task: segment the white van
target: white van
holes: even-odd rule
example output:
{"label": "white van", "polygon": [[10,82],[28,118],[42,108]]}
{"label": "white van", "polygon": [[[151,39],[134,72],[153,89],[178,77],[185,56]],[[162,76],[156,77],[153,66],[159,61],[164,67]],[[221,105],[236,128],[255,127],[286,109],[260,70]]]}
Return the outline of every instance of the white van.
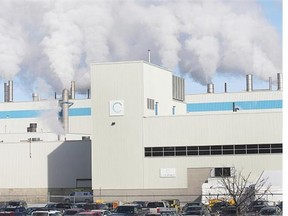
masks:
{"label": "white van", "polygon": [[63,199],[63,201],[67,203],[71,203],[86,202],[86,203],[93,202],[93,193],[91,192],[76,191],[69,193],[69,196],[65,196]]}

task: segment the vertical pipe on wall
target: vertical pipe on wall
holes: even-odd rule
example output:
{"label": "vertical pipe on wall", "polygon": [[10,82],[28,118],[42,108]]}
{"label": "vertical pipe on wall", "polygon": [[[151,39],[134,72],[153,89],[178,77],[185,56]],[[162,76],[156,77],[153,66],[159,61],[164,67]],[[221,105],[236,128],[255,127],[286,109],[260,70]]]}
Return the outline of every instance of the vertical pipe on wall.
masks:
{"label": "vertical pipe on wall", "polygon": [[69,91],[66,89],[65,88],[62,92],[62,122],[65,133],[68,133],[69,131]]}

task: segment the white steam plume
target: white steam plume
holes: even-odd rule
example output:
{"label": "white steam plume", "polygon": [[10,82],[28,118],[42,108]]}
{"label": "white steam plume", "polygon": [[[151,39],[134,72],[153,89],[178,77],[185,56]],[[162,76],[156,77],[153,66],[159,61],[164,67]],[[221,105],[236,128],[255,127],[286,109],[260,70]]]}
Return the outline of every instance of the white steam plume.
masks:
{"label": "white steam plume", "polygon": [[[31,83],[41,80],[45,80],[46,84],[56,91],[60,91],[64,88],[69,88],[72,80],[76,81],[77,90],[85,92],[90,85],[89,77],[90,63],[95,62],[133,60],[147,60],[147,50],[151,49],[152,62],[173,69],[179,67],[183,73],[187,73],[196,81],[204,85],[211,81],[215,73],[253,74],[264,80],[275,76],[277,72],[282,72],[282,51],[281,37],[274,27],[266,20],[257,1],[200,0],[182,0],[178,1],[166,0],[151,0],[147,1],[137,0],[121,0],[117,1],[109,0],[49,0],[27,0],[23,1],[15,0],[1,0],[0,5],[0,79],[13,79],[16,75],[28,83],[27,88],[34,88]],[[34,83],[34,87],[40,85]]]}

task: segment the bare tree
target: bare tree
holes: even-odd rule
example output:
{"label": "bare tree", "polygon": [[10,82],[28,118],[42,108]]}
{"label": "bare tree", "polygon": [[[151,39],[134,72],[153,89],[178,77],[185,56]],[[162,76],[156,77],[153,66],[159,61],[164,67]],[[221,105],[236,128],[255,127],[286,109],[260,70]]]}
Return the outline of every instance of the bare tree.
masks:
{"label": "bare tree", "polygon": [[256,201],[261,199],[270,192],[269,191],[271,184],[267,184],[267,182],[268,178],[261,178],[262,175],[258,178],[256,182],[251,184],[250,178],[251,176],[251,172],[246,176],[243,175],[242,172],[238,172],[240,173],[235,173],[235,175],[227,177],[228,176],[221,176],[219,182],[225,189],[227,195],[228,197],[233,199],[235,207],[236,207],[237,215],[239,216],[244,215],[247,209],[247,205],[252,201]]}

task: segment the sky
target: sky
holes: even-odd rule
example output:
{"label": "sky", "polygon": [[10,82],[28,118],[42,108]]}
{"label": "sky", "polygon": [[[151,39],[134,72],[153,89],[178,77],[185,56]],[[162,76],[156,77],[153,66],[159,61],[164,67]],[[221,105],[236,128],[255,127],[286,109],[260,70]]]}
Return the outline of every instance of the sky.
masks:
{"label": "sky", "polygon": [[[67,0],[1,0],[0,7],[0,85],[9,80],[13,80],[14,92],[14,101],[32,100],[32,93],[38,93],[42,99],[53,98],[55,93],[60,94],[64,88],[70,88],[70,82],[76,80],[76,89],[79,93],[76,98],[85,95],[90,86],[90,62],[143,60],[148,62],[148,49],[151,49],[151,63],[162,66],[186,79],[186,94],[206,93],[208,83],[214,83],[216,92],[224,92],[224,83],[227,83],[228,92],[237,92],[245,90],[246,83],[245,78],[246,74],[253,74],[254,82],[254,89],[267,89],[269,76],[273,81],[273,89],[276,89],[276,73],[282,73],[282,0],[182,0],[178,1],[168,0],[121,0],[117,1]],[[4,86],[0,90],[0,101],[3,101]]]}

